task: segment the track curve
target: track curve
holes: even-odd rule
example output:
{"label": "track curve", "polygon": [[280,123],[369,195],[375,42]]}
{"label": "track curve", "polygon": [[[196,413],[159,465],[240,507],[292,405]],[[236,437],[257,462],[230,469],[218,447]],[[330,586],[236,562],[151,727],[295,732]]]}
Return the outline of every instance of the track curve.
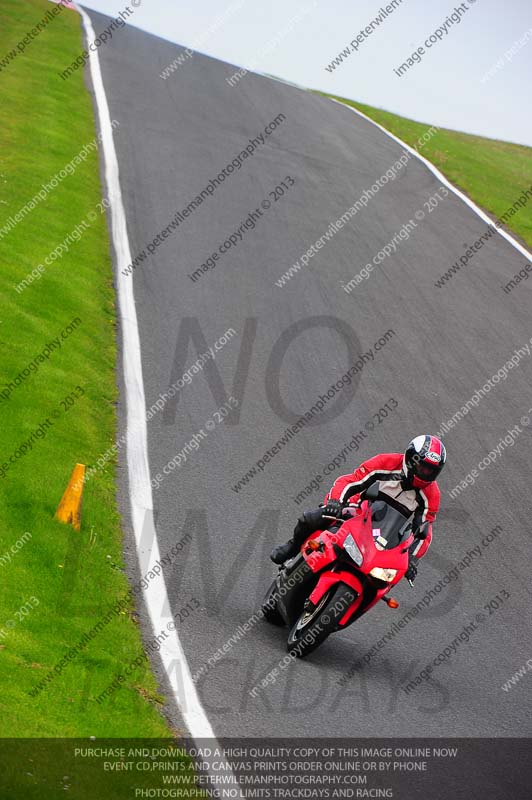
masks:
{"label": "track curve", "polygon": [[[285,656],[285,635],[264,623],[247,625],[274,573],[267,556],[272,545],[287,536],[300,510],[319,502],[329,482],[375,452],[401,449],[413,433],[436,431],[532,337],[527,284],[508,295],[500,287],[522,268],[524,257],[497,234],[485,241],[470,264],[439,289],[434,283],[486,230],[486,224],[454,194],[444,195],[435,176],[414,157],[339,230],[280,288],[275,282],[403,155],[402,147],[366,120],[320,96],[252,74],[230,87],[233,66],[196,54],[164,81],[159,74],[183,49],[127,26],[99,51],[111,116],[120,122],[115,138],[132,253],[153,250],[133,271],[147,408],[188,370],[177,397],[148,421],[150,474],[164,476],[153,492],[160,553],[191,534],[165,572],[174,620],[194,674],[225,644],[225,655],[197,679],[199,694],[217,735],[282,736],[527,736],[532,729],[521,686],[506,692],[500,688],[528,657],[532,626],[527,614],[530,498],[523,485],[528,472],[530,431],[521,420],[530,408],[531,356],[525,355],[445,437],[450,462],[442,480],[442,512],[432,548],[422,564],[414,593],[406,585],[398,590],[399,612],[379,608],[304,661],[281,668],[276,681],[253,696],[249,693]],[[449,492],[518,424],[522,431],[468,487],[450,499]],[[261,134],[265,139],[181,220],[175,217]],[[469,553],[470,563],[411,620],[396,623]],[[322,401],[323,409],[290,437],[286,431],[355,365],[353,380]],[[396,236],[396,249],[348,293],[343,287]],[[454,641],[454,651],[413,691],[403,687]],[[235,330],[210,360],[191,369],[200,352]],[[293,498],[320,473],[321,483],[304,502]],[[192,280],[189,276],[218,251],[214,266]],[[108,18],[90,11],[96,32],[107,27]],[[333,459],[354,440],[344,465],[337,469]],[[398,405],[379,421],[374,417],[390,398]],[[398,234],[410,220],[417,222],[408,238]],[[255,464],[256,472],[237,492],[235,487]],[[467,637],[460,632],[475,619],[477,628]],[[267,461],[262,456],[287,437]],[[180,467],[166,467],[181,452]],[[503,526],[484,546],[487,533]]]}

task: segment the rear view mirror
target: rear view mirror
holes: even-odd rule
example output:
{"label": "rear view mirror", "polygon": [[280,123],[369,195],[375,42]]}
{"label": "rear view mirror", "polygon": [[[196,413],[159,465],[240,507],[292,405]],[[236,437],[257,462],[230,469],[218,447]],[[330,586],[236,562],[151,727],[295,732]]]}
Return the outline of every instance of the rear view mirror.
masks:
{"label": "rear view mirror", "polygon": [[366,500],[374,501],[378,499],[379,493],[379,487],[378,482],[375,482],[365,491],[364,496]]}

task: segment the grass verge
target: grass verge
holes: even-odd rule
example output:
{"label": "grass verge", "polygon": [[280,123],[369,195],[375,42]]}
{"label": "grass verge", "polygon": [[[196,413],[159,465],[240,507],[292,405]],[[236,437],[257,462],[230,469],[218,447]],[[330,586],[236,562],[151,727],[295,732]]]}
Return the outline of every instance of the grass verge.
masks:
{"label": "grass verge", "polygon": [[[513,206],[525,190],[532,188],[532,148],[515,144],[481,137],[443,128],[439,128],[421,150],[421,154],[437,167],[446,177],[493,217],[498,219]],[[432,125],[413,121],[373,107],[340,97],[320,92],[360,111],[411,146],[415,146],[418,140]],[[523,207],[518,206],[504,227],[519,237],[526,246],[532,247],[532,199],[528,198],[528,202]]]}
{"label": "grass verge", "polygon": [[[0,581],[0,679],[3,689],[0,699],[1,737],[170,737],[174,734],[160,712],[162,701],[146,658],[103,703],[95,700],[143,650],[131,600],[39,691],[35,689],[66,653],[83,639],[129,589],[122,558],[122,536],[115,495],[116,463],[112,460],[85,486],[81,533],[52,519],[75,462],[91,465],[114,444],[116,433],[116,325],[110,251],[100,182],[92,103],[80,69],[65,82],[58,75],[82,51],[81,19],[74,10],[63,9],[14,57],[16,46],[54,7],[44,0],[0,0],[0,81],[2,89],[0,148],[1,357],[0,410],[2,414],[0,472]],[[91,796],[100,796],[97,781],[87,788]]]}

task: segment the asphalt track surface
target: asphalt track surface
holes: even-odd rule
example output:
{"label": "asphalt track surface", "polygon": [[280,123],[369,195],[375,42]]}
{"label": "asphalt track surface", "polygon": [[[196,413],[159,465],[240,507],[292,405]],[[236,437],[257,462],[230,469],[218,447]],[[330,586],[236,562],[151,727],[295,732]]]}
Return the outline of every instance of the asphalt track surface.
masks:
{"label": "asphalt track surface", "polygon": [[[275,571],[266,556],[274,543],[286,539],[300,510],[317,505],[335,474],[345,473],[376,452],[401,450],[412,434],[437,430],[532,336],[529,284],[523,283],[508,295],[501,288],[527,261],[501,236],[492,237],[444,288],[434,283],[486,229],[486,224],[452,193],[429,214],[424,206],[441,186],[425,165],[413,159],[281,289],[274,282],[402,155],[402,147],[366,120],[327,99],[251,73],[232,88],[226,81],[236,68],[197,53],[165,81],[158,75],[183,49],[128,26],[98,51],[112,118],[121,122],[115,136],[132,254],[138,254],[254,138],[281,113],[286,120],[133,272],[147,407],[194,363],[202,344],[189,340],[186,358],[177,339],[199,329],[210,346],[231,327],[237,332],[216,356],[216,371],[207,366],[148,424],[150,469],[153,477],[203,428],[199,447],[153,491],[157,532],[162,555],[190,531],[189,541],[165,573],[175,623],[193,674],[252,616]],[[217,736],[526,736],[532,734],[527,677],[506,693],[500,687],[530,656],[530,430],[527,426],[466,491],[451,499],[450,490],[486,456],[530,408],[531,357],[526,356],[444,437],[450,462],[441,479],[442,511],[414,590],[405,583],[395,593],[402,606],[395,612],[382,605],[306,659],[280,670],[275,683],[251,696],[248,692],[285,657],[285,632],[260,621],[196,682],[203,705]],[[364,364],[350,388],[344,388],[238,493],[231,488],[359,357],[373,348],[374,359]],[[497,524],[503,531],[419,614],[364,662],[363,656]],[[427,212],[408,239],[348,295],[342,288],[421,209]],[[229,252],[195,282],[188,277],[264,200],[272,204]],[[307,500],[297,506],[293,499],[372,418],[376,426]],[[477,618],[477,629],[409,695],[402,688]],[[232,393],[239,402],[238,413],[208,430],[205,426]],[[399,405],[380,422],[372,416],[392,397]],[[90,11],[97,34],[109,24],[108,18]],[[284,181],[290,187],[278,201],[268,195]],[[374,344],[390,329],[389,341],[377,351]]]}

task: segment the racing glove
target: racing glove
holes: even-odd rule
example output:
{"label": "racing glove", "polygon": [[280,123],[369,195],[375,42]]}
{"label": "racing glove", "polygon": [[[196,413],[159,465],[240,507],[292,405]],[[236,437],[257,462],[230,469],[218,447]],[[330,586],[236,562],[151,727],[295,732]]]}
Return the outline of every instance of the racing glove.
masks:
{"label": "racing glove", "polygon": [[342,502],[338,500],[333,499],[329,499],[325,505],[321,509],[322,516],[328,518],[334,519],[341,518],[344,506]]}

